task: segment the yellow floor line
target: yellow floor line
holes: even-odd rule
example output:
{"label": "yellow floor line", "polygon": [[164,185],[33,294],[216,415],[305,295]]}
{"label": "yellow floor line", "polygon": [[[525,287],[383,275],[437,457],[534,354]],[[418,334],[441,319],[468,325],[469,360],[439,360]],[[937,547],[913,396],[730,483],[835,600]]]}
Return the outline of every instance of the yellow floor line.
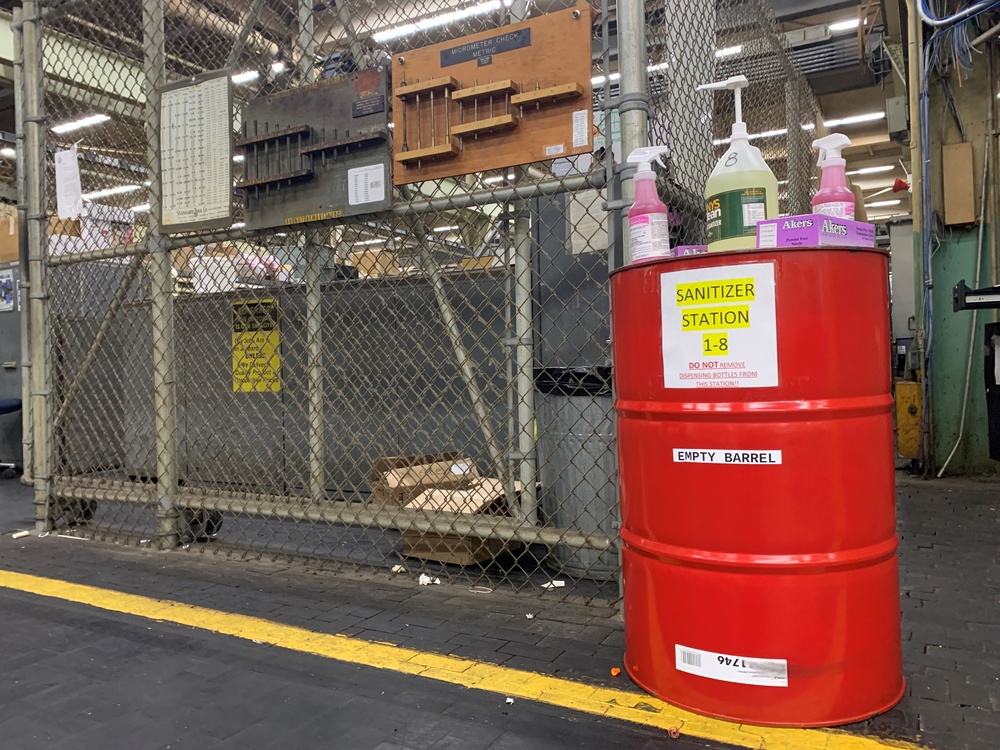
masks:
{"label": "yellow floor line", "polygon": [[390,644],[371,642],[342,635],[320,633],[259,618],[30,575],[0,570],[0,587],[163,622],[182,625],[345,662],[434,679],[451,684],[534,701],[665,730],[677,728],[681,734],[747,748],[774,750],[873,750],[886,747],[919,750],[918,744],[863,737],[833,730],[769,728],[735,724],[693,714],[646,695],[621,690],[587,685],[579,682],[456,657],[424,652]]}

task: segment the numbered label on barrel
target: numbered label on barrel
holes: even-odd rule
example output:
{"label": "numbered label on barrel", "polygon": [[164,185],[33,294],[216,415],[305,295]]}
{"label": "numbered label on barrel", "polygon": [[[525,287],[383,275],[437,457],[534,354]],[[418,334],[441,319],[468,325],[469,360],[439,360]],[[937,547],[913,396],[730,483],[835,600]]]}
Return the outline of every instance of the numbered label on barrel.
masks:
{"label": "numbered label on barrel", "polygon": [[702,650],[675,644],[675,665],[677,670],[711,679],[735,683],[775,687],[788,687],[787,661],[783,659],[748,657]]}
{"label": "numbered label on barrel", "polygon": [[773,262],[670,272],[660,275],[664,385],[668,388],[738,388],[771,387],[778,385],[774,266]]}

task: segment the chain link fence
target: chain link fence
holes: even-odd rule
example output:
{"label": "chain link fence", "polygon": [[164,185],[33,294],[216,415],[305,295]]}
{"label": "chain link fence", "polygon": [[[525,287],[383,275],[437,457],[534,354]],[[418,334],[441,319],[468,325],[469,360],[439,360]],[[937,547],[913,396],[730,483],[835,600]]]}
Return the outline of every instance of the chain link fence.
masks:
{"label": "chain link fence", "polygon": [[[574,7],[572,0],[406,3],[296,0],[66,0],[25,3],[15,14],[24,104],[18,117],[30,253],[31,429],[37,519],[42,526],[104,540],[226,556],[303,558],[328,566],[389,568],[469,585],[540,592],[562,581],[558,594],[612,605],[618,599],[619,555],[608,272],[627,257],[621,230],[628,186],[627,151],[648,141],[672,146],[660,189],[670,205],[672,243],[690,245],[705,242],[703,185],[725,145],[734,114],[731,94],[695,92],[696,85],[743,73],[751,80],[743,103],[749,129],[783,185],[808,186],[813,170],[808,141],[818,110],[807,83],[793,67],[768,4],[762,0],[630,2],[642,45],[629,38],[623,6],[594,1],[591,45],[594,152],[392,187],[389,211],[248,231],[243,206],[260,197],[249,149],[234,151],[233,225],[226,230],[165,234],[160,229],[159,85],[228,68],[235,94],[234,144],[248,138],[247,114],[265,98],[381,68],[391,77],[394,59],[414,49]],[[76,146],[84,208],[76,220],[57,220],[55,154]],[[621,73],[630,64],[644,66],[647,84],[634,91]],[[802,190],[781,194],[783,213],[805,208]],[[280,121],[298,125],[292,105]]]}

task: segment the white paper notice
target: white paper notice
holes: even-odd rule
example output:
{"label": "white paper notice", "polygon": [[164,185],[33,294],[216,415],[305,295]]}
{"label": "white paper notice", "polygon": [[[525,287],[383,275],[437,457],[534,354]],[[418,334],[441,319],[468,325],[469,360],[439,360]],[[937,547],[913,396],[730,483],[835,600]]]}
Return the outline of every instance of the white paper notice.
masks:
{"label": "white paper notice", "polygon": [[573,126],[572,133],[572,148],[578,148],[583,147],[587,145],[589,141],[589,120],[590,110],[579,110],[573,112],[572,119]]}
{"label": "white paper notice", "polygon": [[385,167],[383,164],[348,169],[349,205],[358,205],[375,202],[382,202],[385,198]]}
{"label": "white paper notice", "polygon": [[776,331],[774,263],[757,263],[663,273],[660,278],[661,286],[662,348],[665,388],[745,388],[778,386],[779,382]]}
{"label": "white paper notice", "polygon": [[162,224],[166,227],[189,224],[214,223],[221,227],[228,226],[232,208],[231,113],[228,78],[223,76],[163,92],[161,96],[161,162],[163,189]]}
{"label": "white paper notice", "polygon": [[757,225],[758,237],[758,248],[773,248],[777,247],[778,229],[777,223],[763,223]]}
{"label": "white paper notice", "polygon": [[675,644],[675,664],[676,670],[712,679],[734,683],[776,687],[788,687],[787,659],[768,659],[738,656],[696,649]]}
{"label": "white paper notice", "polygon": [[59,219],[77,219],[82,211],[82,196],[77,147],[73,146],[69,150],[57,151],[55,155],[55,174],[57,198],[57,211]]}

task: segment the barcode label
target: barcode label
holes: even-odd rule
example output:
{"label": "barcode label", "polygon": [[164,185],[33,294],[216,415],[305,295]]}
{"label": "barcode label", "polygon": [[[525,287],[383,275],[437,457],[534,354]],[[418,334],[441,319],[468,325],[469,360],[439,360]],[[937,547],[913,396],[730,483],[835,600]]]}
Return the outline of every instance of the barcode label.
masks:
{"label": "barcode label", "polygon": [[695,667],[701,669],[701,655],[686,649],[684,649],[678,646],[678,651],[682,663],[686,665]]}
{"label": "barcode label", "polygon": [[742,684],[777,687],[788,687],[787,661],[783,659],[769,659],[739,656],[696,649],[675,644],[675,664],[678,671],[689,673],[710,679]]}

